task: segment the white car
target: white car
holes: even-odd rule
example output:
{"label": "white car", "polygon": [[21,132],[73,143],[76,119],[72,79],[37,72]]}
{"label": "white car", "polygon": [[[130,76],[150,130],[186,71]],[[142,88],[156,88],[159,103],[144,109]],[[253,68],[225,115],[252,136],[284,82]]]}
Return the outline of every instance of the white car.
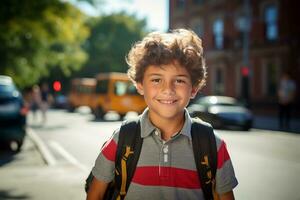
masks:
{"label": "white car", "polygon": [[201,97],[189,105],[187,109],[192,117],[198,117],[203,120],[211,124],[215,128],[223,128],[240,127],[244,130],[249,130],[252,126],[253,116],[250,110],[240,103],[234,98],[225,96],[204,96],[206,97]]}

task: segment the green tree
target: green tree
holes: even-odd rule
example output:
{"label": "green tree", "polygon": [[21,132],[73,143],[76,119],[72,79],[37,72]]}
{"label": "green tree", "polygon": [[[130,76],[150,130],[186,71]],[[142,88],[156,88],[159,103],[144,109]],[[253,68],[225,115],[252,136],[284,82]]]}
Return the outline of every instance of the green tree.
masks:
{"label": "green tree", "polygon": [[32,85],[43,77],[47,76],[51,69],[59,67],[65,75],[70,75],[73,70],[78,70],[87,59],[87,55],[82,48],[82,46],[89,34],[89,29],[86,25],[86,16],[82,14],[79,10],[70,4],[57,0],[28,0],[24,1],[14,0],[1,0],[0,5],[0,73],[12,76],[16,82],[21,88]]}
{"label": "green tree", "polygon": [[85,49],[89,55],[89,58],[85,66],[81,69],[77,75],[84,76],[88,76],[92,77],[96,74],[100,72],[125,72],[127,69],[127,65],[125,59],[126,55],[130,49],[133,43],[141,39],[145,35],[146,29],[146,24],[145,20],[138,20],[135,16],[126,14],[122,12],[122,13],[113,14],[96,18],[91,19],[90,24],[91,29],[91,33],[85,45]]}

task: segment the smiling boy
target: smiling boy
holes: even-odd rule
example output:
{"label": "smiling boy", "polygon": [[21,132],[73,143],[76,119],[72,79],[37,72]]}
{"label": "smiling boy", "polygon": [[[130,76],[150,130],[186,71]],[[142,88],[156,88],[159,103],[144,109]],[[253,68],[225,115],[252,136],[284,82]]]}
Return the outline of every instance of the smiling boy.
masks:
{"label": "smiling boy", "polygon": [[[186,109],[190,99],[194,97],[204,84],[206,76],[206,69],[203,56],[202,42],[194,32],[182,28],[169,33],[151,33],[142,40],[134,45],[128,55],[127,62],[130,66],[128,74],[140,94],[144,96],[148,107],[139,118],[143,143],[138,163],[125,199],[195,199],[204,199],[203,192],[199,181],[192,148],[191,127],[192,121]],[[119,130],[118,129],[102,149],[93,169],[94,179],[88,192],[87,200],[102,199],[109,183],[114,179],[115,161]],[[237,184],[232,164],[224,142],[216,135],[218,164],[215,181],[215,190],[219,199],[226,200],[234,199],[233,189]]]}
{"label": "smiling boy", "polygon": [[178,133],[182,128],[185,120],[184,115],[185,110],[184,109],[187,105],[190,99],[194,97],[197,91],[197,87],[193,88],[190,76],[186,69],[180,66],[178,62],[175,61],[169,64],[162,65],[159,67],[152,65],[148,66],[144,74],[143,80],[141,83],[137,83],[137,88],[140,94],[145,96],[144,97],[149,110],[148,115],[152,124],[160,130],[162,134],[161,136],[164,141],[168,141],[174,133]]}

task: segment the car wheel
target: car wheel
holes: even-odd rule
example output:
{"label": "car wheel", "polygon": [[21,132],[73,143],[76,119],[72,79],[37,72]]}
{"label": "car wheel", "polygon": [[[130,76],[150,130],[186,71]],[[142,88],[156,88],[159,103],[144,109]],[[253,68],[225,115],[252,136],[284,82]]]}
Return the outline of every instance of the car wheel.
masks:
{"label": "car wheel", "polygon": [[252,128],[249,126],[244,126],[242,127],[243,131],[248,131]]}

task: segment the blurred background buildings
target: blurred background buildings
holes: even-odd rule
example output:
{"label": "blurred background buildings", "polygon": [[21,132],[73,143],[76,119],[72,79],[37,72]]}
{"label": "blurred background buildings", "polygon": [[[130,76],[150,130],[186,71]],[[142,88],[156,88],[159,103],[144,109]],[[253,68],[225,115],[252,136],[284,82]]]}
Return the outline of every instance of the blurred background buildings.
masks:
{"label": "blurred background buildings", "polygon": [[[223,95],[235,97],[245,101],[253,109],[267,111],[271,110],[275,114],[278,100],[277,91],[281,74],[285,72],[291,73],[291,78],[295,80],[297,85],[296,102],[297,106],[296,110],[300,110],[299,92],[300,78],[296,76],[300,71],[299,44],[300,26],[298,9],[300,5],[299,1],[293,0],[234,0],[230,1],[220,0],[167,0],[155,1],[154,5],[147,5],[148,1],[144,0],[116,0],[108,1],[86,0],[74,0],[64,1],[58,0],[30,1],[4,0],[0,3],[0,40],[0,74],[11,76],[21,90],[25,91],[30,90],[33,85],[47,82],[54,96],[67,96],[70,91],[72,79],[77,78],[95,78],[95,74],[111,72],[126,72],[127,66],[124,58],[134,42],[138,41],[149,32],[154,30],[163,31],[176,28],[189,28],[195,31],[203,40],[204,50],[208,71],[208,78],[207,85],[201,93],[207,95]],[[54,88],[54,83],[60,83],[59,91]],[[87,5],[95,11],[83,8]]]}
{"label": "blurred background buildings", "polygon": [[[277,108],[277,92],[280,76],[283,72],[289,72],[299,86],[300,79],[298,75],[300,71],[300,58],[299,54],[300,42],[300,31],[299,12],[300,2],[295,0],[234,0],[230,1],[220,0],[169,0],[169,25],[170,29],[183,27],[192,29],[203,39],[206,61],[209,75],[207,85],[204,90],[204,94],[215,94],[232,96],[243,99],[251,103],[253,109],[258,108],[262,108],[265,110]],[[297,91],[296,103],[299,111],[299,87],[298,87]]]}

